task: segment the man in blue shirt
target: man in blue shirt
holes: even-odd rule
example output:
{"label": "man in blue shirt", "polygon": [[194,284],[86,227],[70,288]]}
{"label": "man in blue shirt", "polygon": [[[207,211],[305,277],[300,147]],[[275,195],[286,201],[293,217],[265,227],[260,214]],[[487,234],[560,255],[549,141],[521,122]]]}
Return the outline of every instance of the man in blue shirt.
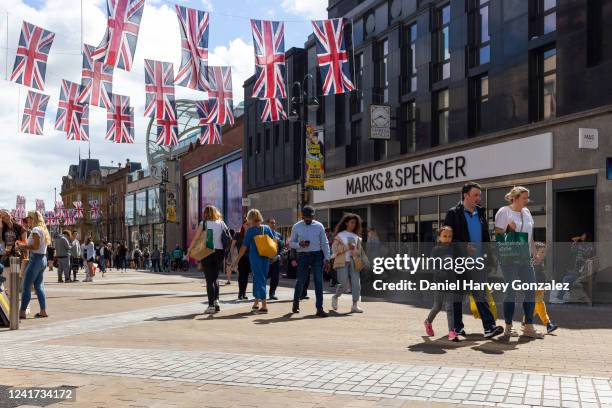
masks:
{"label": "man in blue shirt", "polygon": [[299,301],[303,291],[310,269],[312,270],[315,286],[317,316],[322,317],[327,317],[327,313],[323,309],[323,268],[329,268],[330,250],[329,245],[324,226],[313,218],[315,213],[314,208],[306,205],[302,210],[302,221],[298,222],[293,226],[289,243],[291,248],[297,250],[298,274],[294,292],[293,309],[293,313],[299,313]]}
{"label": "man in blue shirt", "polygon": [[[483,249],[482,244],[487,245],[490,241],[490,237],[484,209],[480,207],[482,189],[477,183],[469,182],[462,187],[462,201],[448,211],[444,223],[453,229],[453,242],[458,250],[456,255],[462,257],[476,257],[485,256],[485,266],[492,258],[486,254],[482,255]],[[488,304],[484,291],[471,290],[483,325],[485,338],[492,338],[503,333],[503,328],[496,325],[495,320]],[[453,303],[454,321],[455,330],[457,334],[465,336],[465,332],[462,317],[463,299],[466,293],[460,292]],[[486,269],[481,276],[476,276],[476,271],[468,271],[457,277],[462,280],[469,280],[482,281],[486,280]]]}
{"label": "man in blue shirt", "polygon": [[278,245],[278,251],[276,256],[272,259],[270,259],[269,268],[270,287],[269,292],[269,300],[277,300],[279,299],[275,296],[275,292],[277,288],[279,283],[280,273],[280,255],[284,247],[284,241],[282,236],[276,229],[276,221],[273,217],[267,220],[268,227],[270,227],[277,241]]}

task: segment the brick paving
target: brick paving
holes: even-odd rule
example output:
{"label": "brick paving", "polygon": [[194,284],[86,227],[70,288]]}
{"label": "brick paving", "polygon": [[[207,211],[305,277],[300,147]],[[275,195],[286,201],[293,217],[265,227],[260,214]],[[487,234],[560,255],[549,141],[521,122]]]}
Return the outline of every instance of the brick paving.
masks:
{"label": "brick paving", "polygon": [[[47,320],[28,319],[17,333],[0,330],[0,360],[4,368],[0,385],[82,386],[76,406],[217,406],[484,406],[612,407],[611,360],[611,352],[604,344],[612,344],[612,331],[608,326],[609,309],[552,308],[551,313],[567,320],[558,334],[539,341],[485,341],[480,334],[469,335],[468,340],[456,345],[441,338],[422,338],[421,321],[427,309],[414,306],[366,302],[364,315],[346,314],[351,299],[341,299],[339,312],[326,319],[313,318],[313,299],[303,302],[301,315],[290,314],[291,288],[279,288],[280,301],[269,303],[270,315],[251,315],[250,303],[235,301],[236,285],[222,286],[221,314],[204,317],[204,287],[196,274],[181,277],[132,272],[122,275],[115,274],[91,284],[47,285],[51,313],[55,307],[69,307],[72,313],[55,313]],[[466,317],[468,332],[480,332],[479,322]],[[444,327],[443,316],[435,322],[436,329]],[[116,303],[122,304],[123,311],[117,311]],[[127,381],[135,386],[122,387]],[[174,391],[164,392],[164,385]]]}

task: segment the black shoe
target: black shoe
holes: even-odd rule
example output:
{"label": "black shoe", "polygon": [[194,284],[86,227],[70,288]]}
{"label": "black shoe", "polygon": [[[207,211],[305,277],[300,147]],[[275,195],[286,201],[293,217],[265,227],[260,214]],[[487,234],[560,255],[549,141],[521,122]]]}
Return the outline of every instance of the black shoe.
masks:
{"label": "black shoe", "polygon": [[310,299],[308,295],[301,297],[300,300],[306,300]]}
{"label": "black shoe", "polygon": [[278,298],[274,295],[270,295],[269,298],[269,300],[278,300]]}
{"label": "black shoe", "polygon": [[215,312],[219,312],[220,310],[220,306],[219,305],[215,305]]}
{"label": "black shoe", "polygon": [[64,281],[62,280],[58,280],[58,283],[64,283]]}
{"label": "black shoe", "polygon": [[558,326],[552,323],[549,323],[546,325],[547,329],[547,333],[549,334],[558,329]]}
{"label": "black shoe", "polygon": [[467,335],[465,331],[465,329],[459,329],[461,330],[456,330],[456,334],[461,336],[466,337]]}
{"label": "black shoe", "polygon": [[503,333],[505,331],[504,330],[502,326],[494,326],[492,329],[485,331],[484,336],[485,338],[489,339],[499,335]]}
{"label": "black shoe", "polygon": [[318,309],[316,313],[316,316],[319,317],[328,317],[328,313],[327,313],[322,309]]}
{"label": "black shoe", "polygon": [[294,313],[298,313],[300,312],[299,308],[299,304],[298,303],[294,303],[293,305],[292,312]]}

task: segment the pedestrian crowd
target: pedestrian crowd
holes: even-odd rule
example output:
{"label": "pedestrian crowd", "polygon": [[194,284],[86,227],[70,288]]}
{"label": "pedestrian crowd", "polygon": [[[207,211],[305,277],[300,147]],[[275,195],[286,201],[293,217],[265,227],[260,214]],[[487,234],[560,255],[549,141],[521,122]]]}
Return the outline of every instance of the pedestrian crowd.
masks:
{"label": "pedestrian crowd", "polygon": [[[300,313],[300,301],[307,299],[311,276],[314,282],[316,317],[328,317],[324,307],[323,288],[324,275],[330,280],[333,287],[330,309],[338,310],[340,297],[349,291],[351,295],[350,313],[364,313],[361,304],[361,278],[381,249],[382,244],[374,228],[364,229],[362,218],[354,213],[345,213],[332,231],[315,219],[315,209],[310,206],[303,207],[300,221],[293,225],[289,234],[282,236],[273,217],[266,220],[258,209],[249,210],[238,231],[229,230],[216,206],[207,205],[194,237],[185,251],[178,245],[170,252],[157,246],[128,249],[125,242],[95,242],[89,235],[80,243],[78,231],[64,230],[52,237],[40,212],[30,211],[20,224],[6,210],[0,210],[0,285],[5,279],[2,274],[10,257],[17,256],[25,261],[20,317],[25,318],[33,286],[40,306],[39,318],[48,317],[43,280],[44,270],[57,268],[58,283],[76,282],[78,273],[84,269],[84,282],[93,282],[98,270],[103,277],[109,269],[125,272],[128,267],[159,272],[189,268],[190,260],[195,259],[205,278],[208,303],[205,314],[214,314],[220,312],[219,281],[231,284],[232,273],[237,272],[238,300],[249,300],[247,289],[250,276],[252,283],[252,312],[268,314],[268,300],[278,300],[276,293],[280,280],[282,258],[286,259],[286,277],[295,277],[292,301],[292,313]],[[545,265],[547,245],[534,240],[534,219],[528,208],[529,189],[516,185],[505,196],[508,204],[497,211],[494,218],[494,230],[491,236],[485,211],[480,205],[483,191],[477,183],[469,182],[462,187],[462,201],[447,211],[443,224],[438,228],[436,244],[430,255],[437,258],[484,257],[486,268],[459,274],[452,270],[434,270],[432,279],[437,282],[486,281],[493,268],[500,267],[506,282],[520,280],[525,283],[544,282],[548,280]],[[463,307],[468,296],[475,316],[481,320],[485,338],[520,336],[513,325],[517,300],[517,292],[510,287],[504,294],[503,305],[504,326],[496,324],[496,305],[488,290],[439,290],[435,292],[433,305],[423,325],[428,336],[434,336],[433,322],[439,312],[445,308],[449,340],[457,341],[466,336],[463,320]],[[537,316],[550,334],[558,328],[551,320],[546,309],[544,290],[523,290],[521,302],[521,321],[522,335],[539,340],[544,335],[535,329],[534,320]],[[562,279],[564,283],[572,284],[579,280],[588,260],[596,255],[586,233],[571,239],[576,261],[574,268],[568,271]],[[510,242],[524,248],[508,260],[491,254],[492,242],[500,246]],[[562,302],[567,294],[551,293],[551,302]]]}

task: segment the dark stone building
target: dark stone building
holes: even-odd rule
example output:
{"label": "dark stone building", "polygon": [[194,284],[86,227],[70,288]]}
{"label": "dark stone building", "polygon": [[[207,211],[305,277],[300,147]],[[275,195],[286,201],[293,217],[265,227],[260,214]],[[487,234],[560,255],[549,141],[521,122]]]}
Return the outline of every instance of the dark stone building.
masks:
{"label": "dark stone building", "polygon": [[[320,104],[319,110],[303,115],[307,123],[323,128],[325,137],[325,190],[314,192],[309,198],[324,221],[334,225],[346,210],[360,213],[368,226],[375,228],[383,241],[431,242],[446,210],[460,199],[460,186],[467,180],[476,180],[483,185],[483,204],[492,223],[497,209],[504,205],[503,195],[514,185],[526,185],[532,190],[530,208],[535,218],[535,239],[550,242],[567,242],[570,237],[588,231],[598,242],[612,242],[612,181],[606,178],[606,158],[612,156],[612,24],[612,0],[445,0],[329,0],[329,18],[347,18],[345,36],[357,90],[346,94],[322,96],[312,35],[305,42],[304,48],[287,51],[287,82],[290,99],[298,90],[290,85],[310,72],[316,80],[315,92]],[[253,204],[276,216],[286,215],[288,223],[296,219],[299,200],[300,156],[303,128],[301,122],[261,123],[259,101],[250,98],[252,79],[245,82],[245,144],[249,149],[245,159],[246,192]],[[371,138],[371,105],[390,106],[389,140]],[[612,258],[602,252],[600,258],[602,269],[612,266]],[[612,281],[612,273],[603,273],[598,279]]]}

